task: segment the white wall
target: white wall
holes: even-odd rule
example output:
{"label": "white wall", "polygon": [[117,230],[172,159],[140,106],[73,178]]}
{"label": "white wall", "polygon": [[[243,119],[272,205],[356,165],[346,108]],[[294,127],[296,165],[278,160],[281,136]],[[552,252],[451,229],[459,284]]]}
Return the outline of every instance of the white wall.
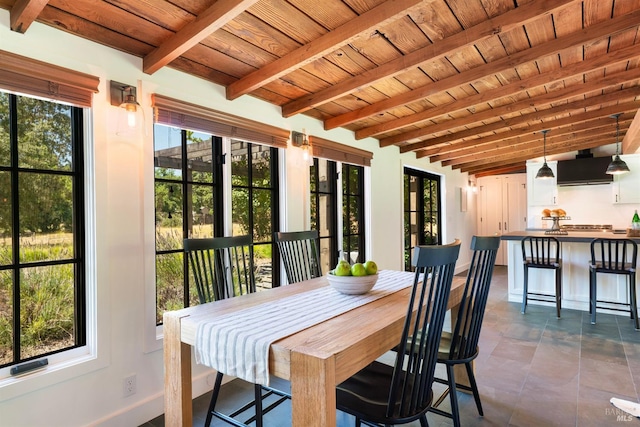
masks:
{"label": "white wall", "polygon": [[[615,229],[625,229],[630,226],[635,209],[640,209],[640,204],[628,203],[614,203],[615,183],[608,184],[563,186],[557,186],[557,204],[546,206],[533,205],[529,204],[528,209],[528,228],[550,228],[552,225],[551,221],[542,221],[542,210],[546,208],[551,209],[563,208],[571,219],[560,221],[560,225],[571,224],[610,225]],[[528,168],[530,181],[539,167],[537,163],[532,163],[533,167]],[[636,187],[640,192],[640,179]]]}
{"label": "white wall", "polygon": [[[95,279],[88,285],[91,289],[89,307],[97,320],[91,328],[95,343],[82,362],[60,365],[17,379],[0,380],[0,425],[5,426],[135,426],[163,413],[163,360],[161,334],[157,338],[154,320],[154,270],[153,153],[150,94],[155,92],[175,98],[293,130],[306,129],[308,133],[374,152],[370,175],[371,188],[368,244],[370,258],[377,260],[381,268],[401,270],[403,263],[402,220],[402,175],[404,165],[442,175],[444,186],[444,239],[447,243],[458,237],[464,242],[457,270],[463,270],[469,263],[468,245],[475,230],[475,199],[470,195],[467,212],[461,212],[458,189],[467,185],[467,176],[424,160],[416,160],[413,154],[400,154],[396,147],[380,148],[374,139],[355,141],[352,132],[341,129],[325,132],[321,123],[304,115],[284,120],[278,108],[247,96],[232,102],[225,100],[223,88],[165,67],[152,76],[142,73],[142,60],[34,22],[25,35],[9,31],[9,11],[0,10],[0,49],[97,76],[100,80],[99,93],[95,94],[92,112],[92,159],[94,166],[89,222],[96,225],[90,237],[90,255],[94,260]],[[125,139],[116,136],[113,129],[117,110],[108,103],[108,80],[137,84],[141,104],[145,107],[147,135],[139,139]],[[286,167],[283,172],[286,184],[283,229],[298,230],[308,226],[308,204],[302,203],[307,197],[308,166],[301,161],[299,150],[289,149],[286,153]],[[194,372],[194,396],[210,389],[211,372],[195,367]],[[123,377],[136,373],[138,393],[126,398],[121,397]]]}

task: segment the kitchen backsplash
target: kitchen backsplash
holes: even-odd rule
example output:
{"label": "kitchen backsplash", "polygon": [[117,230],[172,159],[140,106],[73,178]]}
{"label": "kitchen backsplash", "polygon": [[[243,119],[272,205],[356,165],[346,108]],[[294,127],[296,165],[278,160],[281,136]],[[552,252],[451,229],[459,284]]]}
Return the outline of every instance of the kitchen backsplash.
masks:
{"label": "kitchen backsplash", "polygon": [[[555,206],[548,206],[549,209],[563,208],[571,220],[560,221],[560,225],[567,224],[610,224],[615,228],[625,229],[630,226],[635,209],[640,210],[640,204],[613,204],[613,184],[605,184],[603,185],[585,185],[562,187],[558,187],[558,199],[559,203]],[[545,221],[541,220],[544,206],[528,206],[529,215],[528,222],[530,228],[551,228],[551,221]]]}

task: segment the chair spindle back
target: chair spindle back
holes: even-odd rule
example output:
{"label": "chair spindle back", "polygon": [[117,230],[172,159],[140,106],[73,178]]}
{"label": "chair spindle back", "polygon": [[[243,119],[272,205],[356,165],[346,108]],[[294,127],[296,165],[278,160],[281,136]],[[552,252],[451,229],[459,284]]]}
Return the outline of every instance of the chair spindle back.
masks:
{"label": "chair spindle back", "polygon": [[406,348],[407,352],[397,351],[387,409],[387,416],[398,418],[408,417],[424,410],[431,404],[432,393],[431,389],[433,381],[443,323],[446,313],[456,263],[460,248],[460,241],[456,240],[453,244],[437,246],[419,246],[414,249],[412,263],[415,268],[414,281],[399,348]]}
{"label": "chair spindle back", "polygon": [[289,284],[295,283],[322,276],[319,253],[319,236],[317,230],[310,231],[288,232],[275,232],[275,239],[284,265],[287,278]]}
{"label": "chair spindle back", "polygon": [[463,360],[474,356],[477,351],[478,342],[492,278],[497,253],[500,243],[500,236],[473,236],[471,244],[471,249],[473,253],[467,276],[464,290],[452,336],[452,342],[450,350],[450,359]]}
{"label": "chair spindle back", "polygon": [[254,275],[253,256],[253,249],[251,236],[235,236],[231,237],[222,237],[198,239],[184,239],[184,250],[191,266],[191,275],[195,283],[200,303],[206,303],[249,293],[256,292]]}

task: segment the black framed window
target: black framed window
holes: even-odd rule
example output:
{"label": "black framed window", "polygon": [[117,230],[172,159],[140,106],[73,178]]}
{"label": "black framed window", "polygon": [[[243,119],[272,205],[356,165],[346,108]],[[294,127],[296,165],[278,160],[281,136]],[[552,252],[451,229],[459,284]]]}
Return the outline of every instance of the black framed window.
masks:
{"label": "black framed window", "polygon": [[[253,238],[256,285],[258,289],[271,287],[279,283],[279,269],[273,269],[272,265],[278,265],[277,253],[274,249],[273,234],[277,229],[279,196],[278,187],[278,150],[274,147],[230,139],[230,156],[224,153],[225,141],[220,136],[158,124],[154,124],[154,137],[156,249],[156,324],[161,324],[164,312],[198,304],[198,297],[193,282],[186,273],[189,269],[187,260],[183,255],[183,238],[206,238],[228,235],[227,230],[231,230],[231,235],[251,234]],[[229,198],[231,224],[225,223],[225,202]],[[225,173],[230,173],[231,180],[224,180]]]}
{"label": "black framed window", "polygon": [[0,92],[0,366],[7,366],[81,346],[86,344],[85,213],[84,208],[83,109],[40,99]]}
{"label": "black framed window", "polygon": [[256,286],[258,289],[279,286],[280,280],[280,269],[272,266],[280,265],[278,255],[273,238],[274,232],[278,231],[279,217],[279,209],[278,150],[273,147],[232,139],[231,144],[232,207],[232,235],[252,235],[253,239],[254,261]]}
{"label": "black framed window", "polygon": [[154,131],[155,209],[156,267],[156,323],[161,325],[164,312],[194,305],[199,302],[194,285],[189,286],[189,281],[185,273],[188,269],[187,259],[183,255],[183,238],[206,238],[224,235],[223,221],[222,150],[222,138],[204,133],[155,124]]}
{"label": "black framed window", "polygon": [[441,225],[441,181],[439,176],[405,167],[404,172],[404,252],[405,270],[411,271],[411,256],[413,248],[418,245],[435,245],[442,244],[441,239],[442,234]]}
{"label": "black framed window", "polygon": [[[365,235],[364,172],[364,167],[320,158],[314,158],[314,163],[310,170],[311,228],[319,231],[320,240],[322,272],[326,272],[334,268],[340,258],[348,260],[351,264],[365,261]],[[342,236],[338,234],[339,217],[342,221]],[[342,176],[340,181],[338,172],[339,168]]]}
{"label": "black framed window", "polygon": [[338,242],[337,182],[338,178],[337,171],[336,162],[319,158],[313,158],[314,163],[310,170],[311,228],[318,231],[320,243],[320,259],[322,272],[327,272],[336,266],[339,257]]}
{"label": "black framed window", "polygon": [[347,260],[351,263],[360,262],[365,262],[364,206],[364,167],[343,163],[342,166],[342,197],[343,235],[342,246],[343,256],[347,256]]}

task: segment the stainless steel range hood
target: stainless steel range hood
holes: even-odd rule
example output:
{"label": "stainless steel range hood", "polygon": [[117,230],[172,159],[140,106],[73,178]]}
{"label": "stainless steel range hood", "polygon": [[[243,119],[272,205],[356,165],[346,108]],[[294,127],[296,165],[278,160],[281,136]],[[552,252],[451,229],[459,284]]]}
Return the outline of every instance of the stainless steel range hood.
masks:
{"label": "stainless steel range hood", "polygon": [[607,168],[612,159],[610,156],[602,157],[594,157],[590,150],[581,150],[575,159],[558,161],[557,170],[557,185],[562,186],[589,185],[607,184],[613,182],[613,176],[606,173]]}

